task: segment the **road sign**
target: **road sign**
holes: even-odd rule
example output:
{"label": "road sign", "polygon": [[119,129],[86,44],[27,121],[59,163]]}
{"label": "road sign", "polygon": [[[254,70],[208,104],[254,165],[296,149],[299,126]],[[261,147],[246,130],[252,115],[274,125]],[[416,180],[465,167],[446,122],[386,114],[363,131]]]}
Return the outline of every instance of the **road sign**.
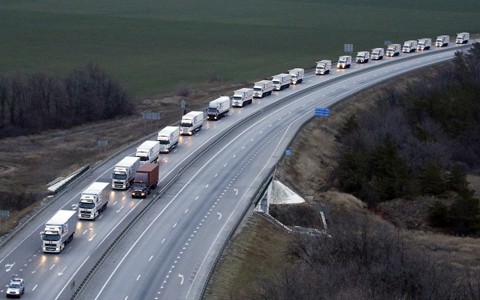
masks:
{"label": "road sign", "polygon": [[393,43],[389,40],[385,40],[384,43],[384,45],[388,45],[387,46]]}
{"label": "road sign", "polygon": [[8,210],[0,210],[0,218],[5,218],[9,217],[10,213]]}
{"label": "road sign", "polygon": [[353,52],[353,44],[344,44],[344,52],[348,53]]}
{"label": "road sign", "polygon": [[329,114],[329,109],[327,108],[315,108],[315,116],[327,117]]}
{"label": "road sign", "polygon": [[142,115],[143,119],[150,120],[159,120],[160,118],[160,113],[158,112],[143,112]]}
{"label": "road sign", "polygon": [[285,156],[291,156],[292,151],[290,150],[292,149],[288,148],[285,150]]}

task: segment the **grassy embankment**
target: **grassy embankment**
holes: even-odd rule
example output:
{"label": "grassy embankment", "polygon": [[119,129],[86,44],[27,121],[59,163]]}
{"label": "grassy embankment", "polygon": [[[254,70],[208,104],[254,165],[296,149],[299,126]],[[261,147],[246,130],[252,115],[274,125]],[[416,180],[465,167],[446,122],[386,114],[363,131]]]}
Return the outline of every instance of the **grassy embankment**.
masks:
{"label": "grassy embankment", "polygon": [[219,83],[208,83],[213,77],[235,82],[250,82],[298,66],[305,67],[312,66],[318,59],[329,58],[335,60],[342,54],[344,43],[354,43],[354,51],[369,49],[383,45],[385,40],[400,42],[404,40],[447,33],[452,35],[458,31],[476,31],[480,26],[480,3],[474,0],[458,1],[413,1],[389,2],[374,0],[357,2],[349,1],[302,1],[282,0],[247,1],[235,0],[227,2],[209,0],[203,1],[163,1],[141,0],[137,2],[112,0],[61,1],[51,0],[39,1],[8,0],[0,2],[0,34],[2,41],[0,52],[0,73],[21,69],[39,69],[65,73],[92,60],[100,64],[134,93],[138,95],[150,95],[172,91],[178,84],[185,82],[196,87],[203,87]]}

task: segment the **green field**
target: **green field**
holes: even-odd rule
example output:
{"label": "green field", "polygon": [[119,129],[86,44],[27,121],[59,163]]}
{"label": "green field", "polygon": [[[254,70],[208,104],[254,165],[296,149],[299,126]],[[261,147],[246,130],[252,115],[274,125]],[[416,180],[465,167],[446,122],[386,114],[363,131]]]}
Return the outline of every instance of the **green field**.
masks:
{"label": "green field", "polygon": [[328,58],[335,60],[342,54],[344,43],[353,43],[356,51],[382,46],[385,40],[400,42],[404,40],[435,36],[446,33],[452,35],[459,31],[480,32],[480,0],[474,0],[412,0],[396,1],[374,0],[351,1],[341,0],[165,0],[2,0],[0,4],[0,73],[18,70],[42,70],[65,72],[92,62],[99,63],[136,95],[146,95],[172,91],[180,82],[203,87],[215,75],[230,81],[249,82],[295,67],[310,67],[317,60]]}

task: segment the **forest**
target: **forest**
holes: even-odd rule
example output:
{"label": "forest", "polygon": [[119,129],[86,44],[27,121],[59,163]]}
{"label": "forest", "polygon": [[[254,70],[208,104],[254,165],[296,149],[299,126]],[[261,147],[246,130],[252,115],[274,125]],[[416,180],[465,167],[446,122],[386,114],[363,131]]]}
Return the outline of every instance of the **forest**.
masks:
{"label": "forest", "polygon": [[68,128],[90,122],[110,119],[133,114],[135,108],[133,100],[127,91],[98,65],[91,63],[82,69],[74,70],[63,77],[42,71],[28,72],[17,71],[0,75],[0,138],[10,137],[35,133],[50,129]]}
{"label": "forest", "polygon": [[432,210],[430,217],[432,225],[442,227],[455,234],[479,235],[480,230],[479,201],[469,188],[466,179],[467,173],[478,173],[480,165],[480,86],[480,44],[476,43],[467,53],[457,52],[454,60],[436,71],[409,84],[404,88],[388,87],[376,102],[376,111],[364,111],[350,117],[344,124],[338,139],[343,149],[336,171],[341,190],[354,195],[373,207],[378,203],[398,198],[412,198],[423,195],[431,195],[452,201],[446,203],[439,201]]}

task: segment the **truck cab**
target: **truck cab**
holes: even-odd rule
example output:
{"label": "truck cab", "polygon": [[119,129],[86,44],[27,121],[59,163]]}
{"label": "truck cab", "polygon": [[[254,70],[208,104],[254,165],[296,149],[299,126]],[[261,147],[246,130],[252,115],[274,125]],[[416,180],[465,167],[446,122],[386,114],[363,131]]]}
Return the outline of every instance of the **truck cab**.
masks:
{"label": "truck cab", "polygon": [[370,53],[367,51],[361,51],[357,53],[356,59],[356,63],[366,63],[368,62],[370,57]]}

